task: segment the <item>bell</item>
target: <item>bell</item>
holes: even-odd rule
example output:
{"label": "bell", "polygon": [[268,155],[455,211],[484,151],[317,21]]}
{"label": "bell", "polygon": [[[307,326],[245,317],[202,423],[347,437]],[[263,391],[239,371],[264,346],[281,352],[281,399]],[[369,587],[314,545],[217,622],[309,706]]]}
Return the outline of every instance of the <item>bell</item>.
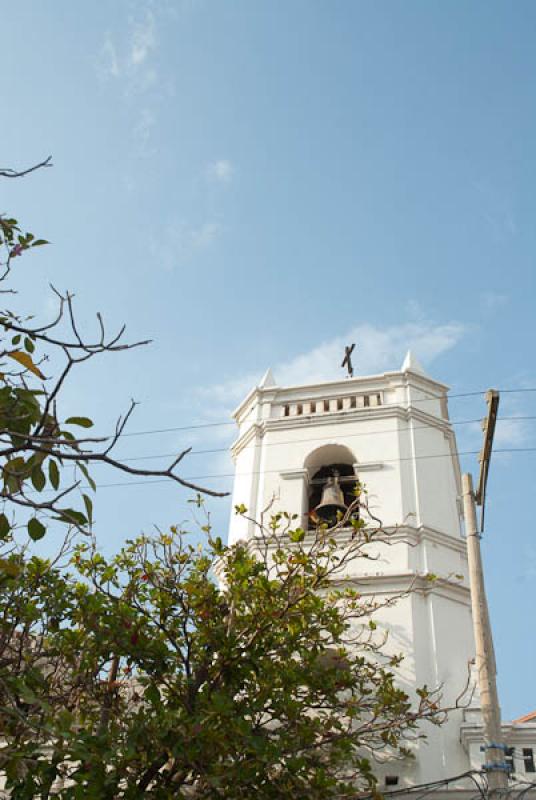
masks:
{"label": "bell", "polygon": [[322,521],[334,526],[337,521],[337,515],[339,512],[344,515],[348,508],[344,499],[344,495],[339,483],[339,477],[338,473],[334,473],[327,481],[323,488],[322,493],[321,502],[314,510],[317,517]]}

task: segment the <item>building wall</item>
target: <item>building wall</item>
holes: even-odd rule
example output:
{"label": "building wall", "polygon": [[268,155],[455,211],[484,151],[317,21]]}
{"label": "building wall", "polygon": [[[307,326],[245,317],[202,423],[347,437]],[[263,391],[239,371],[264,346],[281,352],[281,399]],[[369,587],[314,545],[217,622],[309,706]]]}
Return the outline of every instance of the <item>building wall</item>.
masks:
{"label": "building wall", "polygon": [[[367,485],[372,509],[380,515],[384,524],[391,526],[408,521],[417,526],[424,525],[456,536],[460,536],[459,469],[455,457],[455,439],[449,422],[444,415],[444,386],[408,373],[392,373],[380,377],[289,389],[256,389],[236,413],[240,435],[233,449],[236,469],[233,503],[245,504],[255,516],[272,501],[274,510],[303,512],[305,470],[307,459],[316,451],[335,446],[344,447],[354,455],[358,477]],[[380,394],[383,405],[372,407],[348,408],[350,399],[376,398]],[[242,522],[231,519],[230,539],[244,536],[246,531]],[[319,407],[326,401],[331,408],[326,412],[309,413],[312,401]],[[429,395],[436,394],[435,399],[425,399],[425,392],[417,386],[426,383]],[[344,405],[337,411],[337,403]]]}
{"label": "building wall", "polygon": [[[536,722],[527,722],[518,722],[502,723],[502,737],[507,747],[512,748],[513,770],[510,781],[511,785],[517,782],[535,783],[536,779],[536,770],[531,768],[536,766]],[[475,707],[465,714],[465,721],[461,727],[460,738],[465,751],[467,752],[471,768],[477,770],[481,770],[486,761],[486,755],[483,748],[484,736],[479,707]],[[532,756],[532,765],[526,757],[527,750]]]}
{"label": "building wall", "polygon": [[[358,478],[366,485],[370,509],[392,533],[393,544],[370,545],[375,561],[358,560],[340,578],[351,583],[380,598],[416,585],[417,591],[375,615],[380,629],[390,632],[386,650],[405,654],[397,674],[400,683],[412,696],[417,686],[442,687],[444,705],[453,706],[467,684],[469,664],[474,652],[465,543],[462,537],[459,467],[454,434],[448,418],[445,386],[420,373],[409,371],[316,385],[284,388],[263,385],[252,391],[235,414],[240,433],[233,449],[236,471],[233,504],[246,504],[250,515],[259,522],[262,515],[283,511],[299,514],[301,524],[306,526],[310,480],[321,463],[353,462]],[[463,709],[453,709],[444,727],[426,726],[427,739],[415,745],[416,759],[378,767],[380,774],[399,774],[401,787],[463,772],[469,767],[469,755],[460,738]],[[255,537],[255,525],[240,517],[232,516],[229,542]],[[431,572],[438,578],[427,580]]]}

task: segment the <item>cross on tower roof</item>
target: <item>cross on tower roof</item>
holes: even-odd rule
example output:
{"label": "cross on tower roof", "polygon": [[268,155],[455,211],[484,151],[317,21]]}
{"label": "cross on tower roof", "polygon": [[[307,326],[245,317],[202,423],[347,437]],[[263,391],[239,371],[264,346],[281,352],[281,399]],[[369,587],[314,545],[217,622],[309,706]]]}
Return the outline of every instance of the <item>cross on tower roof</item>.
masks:
{"label": "cross on tower roof", "polygon": [[350,345],[345,347],[345,355],[341,365],[342,368],[347,367],[348,372],[348,376],[352,378],[354,373],[351,357],[351,355],[355,347],[355,342]]}

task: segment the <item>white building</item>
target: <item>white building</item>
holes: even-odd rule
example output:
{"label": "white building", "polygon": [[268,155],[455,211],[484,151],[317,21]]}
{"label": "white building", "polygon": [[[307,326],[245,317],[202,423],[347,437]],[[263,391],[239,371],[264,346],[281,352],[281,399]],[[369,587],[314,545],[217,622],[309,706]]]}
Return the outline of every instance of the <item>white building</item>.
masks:
{"label": "white building", "polygon": [[[469,666],[475,654],[462,512],[460,471],[455,436],[448,415],[447,386],[429,377],[409,352],[400,371],[309,385],[278,387],[270,370],[234,413],[239,431],[232,449],[235,466],[233,504],[244,504],[257,520],[265,507],[300,514],[306,527],[310,509],[319,502],[323,479],[335,468],[343,476],[356,476],[366,485],[372,510],[386,528],[397,528],[398,543],[379,552],[379,561],[355,563],[346,579],[359,583],[360,591],[381,595],[398,593],[414,581],[421,582],[421,591],[406,597],[379,618],[389,631],[389,647],[406,655],[399,670],[399,682],[410,694],[417,686],[443,687],[443,704],[453,705],[467,683]],[[417,759],[383,765],[378,769],[383,783],[396,789],[452,776],[483,766],[482,732],[476,695],[470,708],[455,710],[440,729],[428,725],[426,741],[418,744]],[[515,730],[516,772],[531,780],[530,750],[536,753],[536,723],[519,721],[504,729],[511,742]],[[229,543],[253,537],[256,527],[242,516],[231,517]],[[423,577],[432,572],[439,578],[430,583]]]}

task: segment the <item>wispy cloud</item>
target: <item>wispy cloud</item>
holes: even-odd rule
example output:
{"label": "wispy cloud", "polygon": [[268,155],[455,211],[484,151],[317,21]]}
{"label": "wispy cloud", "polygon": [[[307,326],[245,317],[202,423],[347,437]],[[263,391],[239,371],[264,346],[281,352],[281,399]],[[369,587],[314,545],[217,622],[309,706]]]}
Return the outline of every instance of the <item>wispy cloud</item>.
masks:
{"label": "wispy cloud", "polygon": [[135,118],[132,125],[132,135],[136,156],[147,157],[157,151],[149,143],[157,121],[155,106],[159,98],[156,88],[160,85],[156,60],[158,48],[157,23],[155,15],[151,8],[145,6],[135,15],[129,17],[119,35],[108,30],[104,35],[103,43],[97,61],[97,73],[101,80],[111,82],[116,86],[122,100],[131,108]]}
{"label": "wispy cloud", "polygon": [[159,238],[158,243],[154,243],[153,248],[155,255],[165,270],[170,271],[194,256],[196,252],[209,248],[225,231],[224,225],[220,222],[211,220],[195,224],[185,220],[178,220],[168,224]]}
{"label": "wispy cloud", "polygon": [[523,420],[509,419],[498,419],[494,438],[496,447],[514,447],[523,445],[527,440],[527,426]]}
{"label": "wispy cloud", "polygon": [[142,20],[133,20],[131,23],[130,48],[128,56],[128,64],[130,67],[137,68],[146,63],[149,56],[156,46],[155,20],[152,11],[147,10]]}
{"label": "wispy cloud", "polygon": [[[343,335],[331,338],[304,352],[271,365],[278,385],[282,386],[341,378],[340,364],[345,345],[353,341],[357,343],[355,365],[359,374],[372,374],[399,370],[407,350],[411,349],[425,367],[429,368],[438,357],[456,347],[469,332],[470,327],[460,322],[440,324],[427,320],[383,327],[368,324],[355,325]],[[221,421],[230,419],[230,413],[254,386],[258,384],[268,364],[259,364],[258,370],[238,374],[227,381],[198,388],[199,407],[206,409],[202,416],[207,421]],[[223,447],[236,436],[233,427],[223,427],[200,430],[200,439],[213,442],[218,438]],[[219,455],[221,459],[213,471],[210,465],[205,472],[212,474],[233,472],[226,452]]]}
{"label": "wispy cloud", "polygon": [[124,88],[127,93],[148,88],[156,77],[155,67],[151,63],[151,58],[155,51],[157,46],[156,23],[154,14],[151,10],[147,9],[137,17],[130,17],[126,27],[126,31],[119,39],[109,31],[106,32],[97,65],[98,72],[101,78],[123,80],[125,84]]}
{"label": "wispy cloud", "polygon": [[110,32],[106,32],[103,45],[97,65],[99,74],[101,78],[118,78],[120,74],[120,66],[116,47],[111,35]]}
{"label": "wispy cloud", "polygon": [[135,146],[137,156],[144,158],[150,157],[156,153],[156,147],[151,144],[152,136],[157,121],[155,113],[149,108],[140,108],[138,119],[133,129],[133,135]]}
{"label": "wispy cloud", "polygon": [[357,343],[354,359],[354,363],[361,374],[371,374],[387,370],[398,369],[407,350],[411,349],[423,363],[431,363],[437,356],[450,349],[457,343],[466,331],[466,327],[460,323],[452,323],[441,325],[428,322],[414,322],[395,326],[381,328],[368,324],[356,326],[343,336],[334,338],[276,368],[281,384],[287,384],[335,379],[341,376],[339,366],[344,347],[350,340]]}
{"label": "wispy cloud", "polygon": [[209,181],[223,183],[230,183],[235,173],[235,166],[227,159],[219,159],[208,164],[205,171],[206,176]]}
{"label": "wispy cloud", "polygon": [[[368,324],[357,325],[342,336],[334,337],[291,359],[274,365],[273,370],[278,384],[283,386],[337,379],[341,377],[340,364],[345,345],[354,340],[357,344],[354,359],[355,366],[361,375],[399,369],[406,351],[410,348],[424,364],[431,364],[438,356],[454,347],[468,331],[467,325],[457,322],[444,324],[422,321],[381,328]],[[247,391],[259,382],[264,365],[257,372],[238,376],[226,382],[200,390],[205,395],[210,395],[213,401],[219,404],[221,414],[240,401]]]}
{"label": "wispy cloud", "polygon": [[509,295],[505,293],[493,291],[486,291],[480,297],[480,306],[486,311],[493,312],[505,306],[509,301]]}
{"label": "wispy cloud", "polygon": [[494,185],[488,180],[481,180],[472,182],[477,195],[477,200],[480,212],[488,225],[494,238],[499,241],[503,242],[517,235],[518,229],[513,207],[507,191]]}
{"label": "wispy cloud", "polygon": [[[528,420],[521,418],[530,414],[525,405],[525,399],[523,395],[503,394],[500,401],[499,411],[494,440],[495,448],[504,448],[530,446],[535,445],[534,425]],[[502,455],[507,458],[507,453]]]}
{"label": "wispy cloud", "polygon": [[427,320],[429,316],[422,304],[416,299],[410,299],[405,306],[407,315],[409,320],[413,321],[422,322]]}
{"label": "wispy cloud", "polygon": [[206,222],[197,228],[186,226],[183,230],[182,238],[187,249],[196,249],[208,247],[224,230],[223,225],[217,222]]}

